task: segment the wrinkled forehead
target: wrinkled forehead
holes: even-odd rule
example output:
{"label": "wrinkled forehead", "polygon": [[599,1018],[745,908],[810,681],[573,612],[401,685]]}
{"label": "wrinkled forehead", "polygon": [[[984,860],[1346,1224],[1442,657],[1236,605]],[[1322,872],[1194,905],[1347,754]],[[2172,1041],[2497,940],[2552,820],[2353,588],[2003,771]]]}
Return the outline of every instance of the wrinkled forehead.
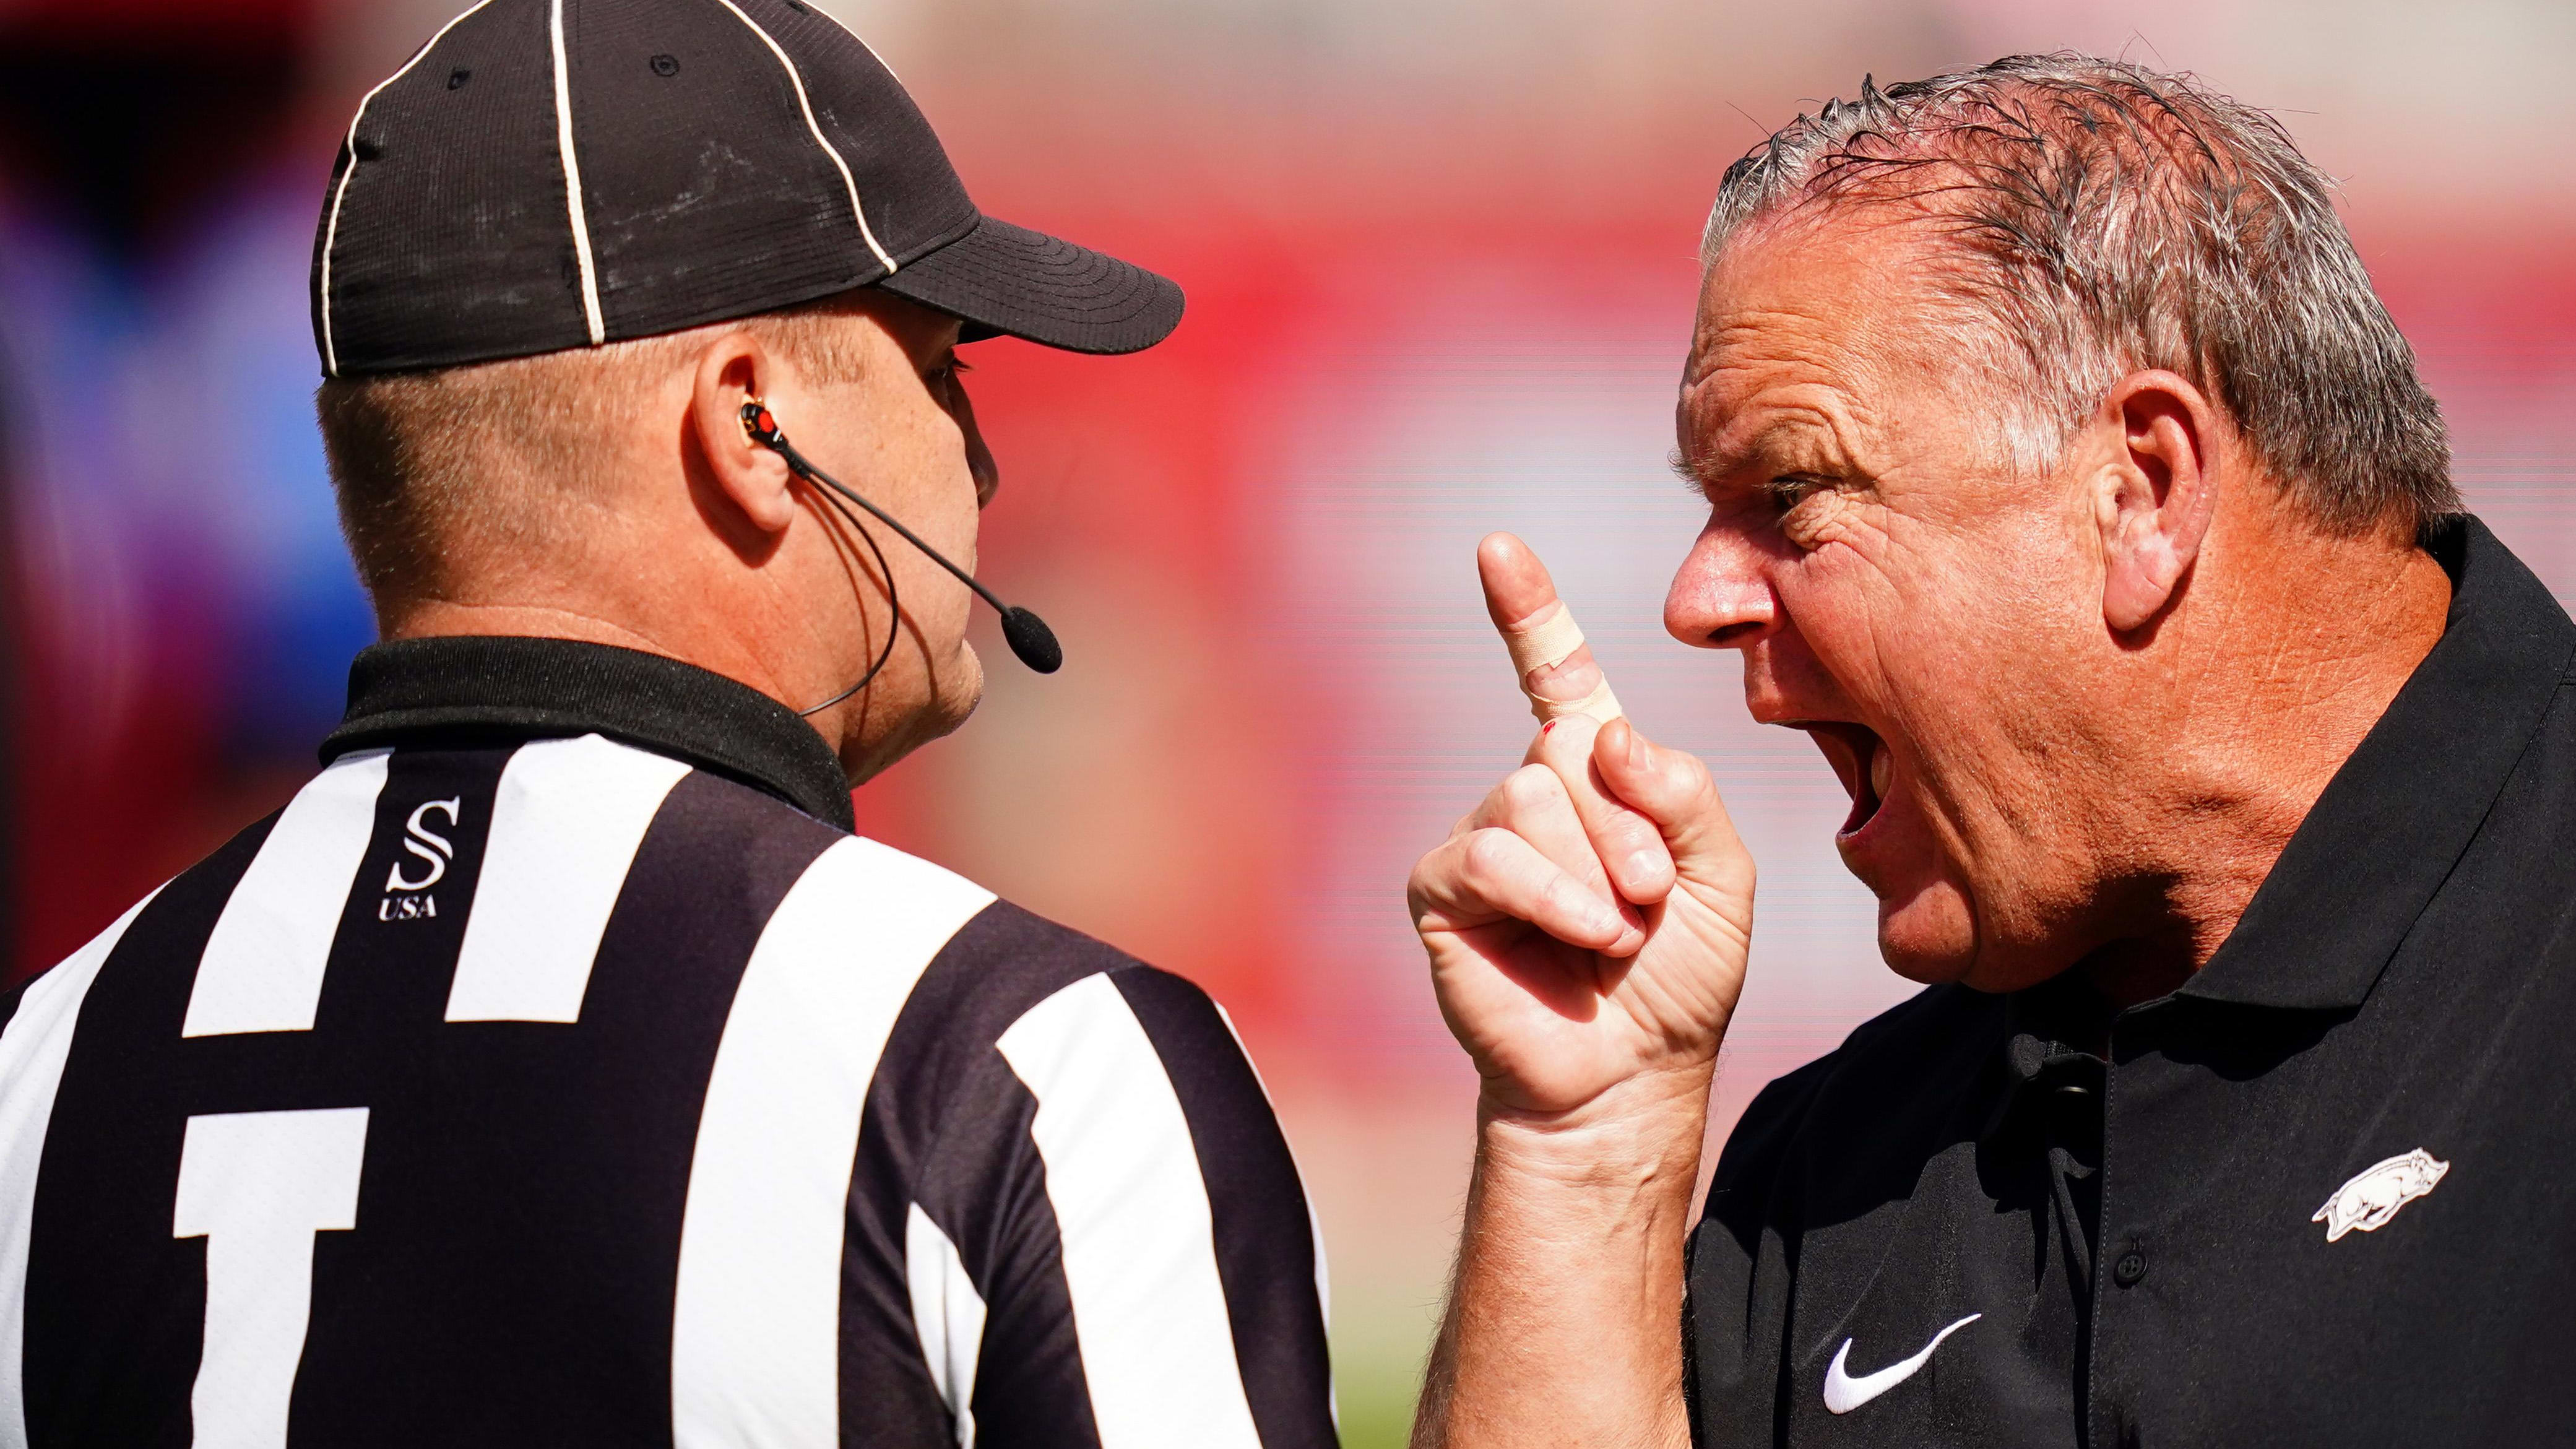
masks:
{"label": "wrinkled forehead", "polygon": [[1710,370],[1783,352],[1860,367],[1894,350],[1922,351],[1921,342],[1953,308],[1942,284],[1956,280],[1957,258],[1926,223],[1880,212],[1831,209],[1798,211],[1751,222],[1731,240],[1703,274],[1686,385]]}
{"label": "wrinkled forehead", "polygon": [[1928,229],[1907,220],[1835,209],[1756,221],[1735,235],[1704,276],[1681,391],[1681,438],[1686,454],[1717,444],[1725,432],[1770,425],[1753,412],[1765,408],[1835,413],[1846,427],[1884,419],[1945,394],[1958,378],[1959,306],[1944,285],[1954,264]]}

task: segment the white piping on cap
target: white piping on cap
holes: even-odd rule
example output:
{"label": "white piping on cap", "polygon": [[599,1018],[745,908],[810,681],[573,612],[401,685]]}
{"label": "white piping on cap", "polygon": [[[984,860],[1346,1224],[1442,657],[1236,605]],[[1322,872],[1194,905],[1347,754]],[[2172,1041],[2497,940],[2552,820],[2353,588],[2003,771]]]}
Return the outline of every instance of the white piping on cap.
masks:
{"label": "white piping on cap", "polygon": [[761,39],[784,68],[793,87],[805,120],[813,137],[830,158],[842,177],[862,236],[870,250],[886,268],[889,276],[897,270],[897,263],[875,238],[865,216],[850,168],[821,130],[794,62],[770,35],[731,0],[717,0]]}
{"label": "white piping on cap", "polygon": [[319,285],[322,335],[326,376],[337,378],[336,347],[331,324],[331,267],[342,203],[358,163],[355,147],[357,131],[369,104],[378,94],[407,74],[457,25],[489,4],[491,0],[481,0],[447,21],[403,66],[365,93],[350,124],[344,143],[351,158],[333,192],[323,245]]}
{"label": "white piping on cap", "polygon": [[575,246],[584,309],[590,343],[596,347],[606,340],[575,147],[563,18],[563,0],[551,0],[550,33],[559,154],[565,182],[569,222]]}

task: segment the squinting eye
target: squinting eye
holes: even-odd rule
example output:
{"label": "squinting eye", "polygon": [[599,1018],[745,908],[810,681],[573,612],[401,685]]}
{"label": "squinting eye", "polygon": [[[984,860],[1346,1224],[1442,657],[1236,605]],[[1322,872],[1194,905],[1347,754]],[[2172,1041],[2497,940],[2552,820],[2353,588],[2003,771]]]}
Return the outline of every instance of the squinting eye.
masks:
{"label": "squinting eye", "polygon": [[1791,474],[1773,478],[1764,486],[1777,513],[1785,513],[1824,487],[1823,481],[1812,476]]}

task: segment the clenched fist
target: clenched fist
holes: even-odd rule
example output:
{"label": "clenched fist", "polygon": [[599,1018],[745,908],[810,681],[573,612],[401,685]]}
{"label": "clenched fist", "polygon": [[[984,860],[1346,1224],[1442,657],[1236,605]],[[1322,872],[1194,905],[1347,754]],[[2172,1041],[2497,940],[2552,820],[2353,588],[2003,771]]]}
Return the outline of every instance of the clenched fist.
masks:
{"label": "clenched fist", "polygon": [[[1488,1109],[1541,1117],[1577,1112],[1615,1086],[1648,1072],[1708,1070],[1740,993],[1752,919],[1754,870],[1701,760],[1657,746],[1620,716],[1589,646],[1529,670],[1519,682],[1548,720],[1524,759],[1414,870],[1407,891],[1444,1018],[1481,1071]],[[1535,636],[1573,641],[1547,570],[1520,539],[1497,533],[1484,540],[1477,556],[1489,613],[1521,661]]]}

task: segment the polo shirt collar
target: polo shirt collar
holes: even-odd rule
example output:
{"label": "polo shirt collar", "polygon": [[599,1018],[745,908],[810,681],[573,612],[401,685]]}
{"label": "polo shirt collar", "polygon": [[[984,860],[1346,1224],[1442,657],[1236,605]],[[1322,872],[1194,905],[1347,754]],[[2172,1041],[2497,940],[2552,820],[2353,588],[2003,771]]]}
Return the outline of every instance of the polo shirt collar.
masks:
{"label": "polo shirt collar", "polygon": [[2001,1063],[2005,1090],[1994,1099],[1977,1136],[1983,1143],[1994,1140],[2038,1092],[2100,1092],[2103,1062],[2097,1054],[2106,1048],[2117,1011],[2103,998],[2083,971],[2071,970],[2004,997],[2001,1018]]}
{"label": "polo shirt collar", "polygon": [[398,641],[367,648],[351,664],[348,714],[319,750],[325,763],[356,749],[418,742],[426,737],[539,737],[597,733],[680,759],[769,793],[844,831],[855,829],[849,784],[838,759],[811,725],[784,705],[738,681],[665,656],[588,642],[533,637],[457,636]]}
{"label": "polo shirt collar", "polygon": [[2539,580],[2476,519],[2463,515],[2442,523],[2427,542],[2454,582],[2444,634],[2317,800],[2218,952],[2176,995],[2210,1001],[2294,1009],[2346,1010],[2360,1005],[2470,843],[2532,738],[2576,655],[2576,626]]}

